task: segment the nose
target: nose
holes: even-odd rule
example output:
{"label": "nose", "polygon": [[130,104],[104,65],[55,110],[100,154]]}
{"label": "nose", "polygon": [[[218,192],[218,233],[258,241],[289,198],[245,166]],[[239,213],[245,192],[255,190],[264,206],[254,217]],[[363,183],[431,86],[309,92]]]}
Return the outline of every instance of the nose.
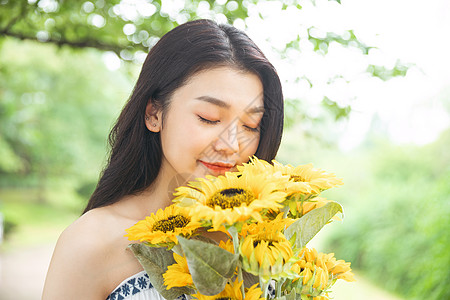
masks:
{"label": "nose", "polygon": [[227,154],[231,154],[238,153],[239,151],[238,128],[237,123],[233,122],[220,134],[214,144],[214,146],[215,150],[219,152],[223,152]]}

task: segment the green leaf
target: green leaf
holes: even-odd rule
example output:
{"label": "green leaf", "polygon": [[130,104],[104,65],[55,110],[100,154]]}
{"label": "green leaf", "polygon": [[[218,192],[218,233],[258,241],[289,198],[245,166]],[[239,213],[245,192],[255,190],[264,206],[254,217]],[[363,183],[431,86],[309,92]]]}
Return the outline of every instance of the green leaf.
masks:
{"label": "green leaf", "polygon": [[211,244],[196,240],[190,240],[182,237],[178,237],[179,242],[185,254],[190,272],[195,286],[201,294],[209,296],[215,295],[221,292],[225,287],[227,280],[232,277],[236,269],[239,258],[239,255],[230,253],[226,250]]}
{"label": "green leaf", "polygon": [[351,111],[351,107],[350,106],[346,106],[342,107],[340,106],[334,101],[325,96],[323,100],[322,101],[322,105],[332,113],[335,117],[336,121],[343,118],[347,118],[349,115]]}
{"label": "green leaf", "polygon": [[135,243],[128,246],[149,276],[151,283],[164,298],[168,300],[175,299],[183,294],[189,294],[193,293],[193,290],[186,287],[174,287],[168,290],[164,284],[164,280],[162,275],[166,272],[168,266],[176,263],[173,257],[173,252],[164,248],[149,247],[139,243]]}
{"label": "green leaf", "polygon": [[243,273],[244,287],[247,288],[249,288],[255,284],[259,283],[259,277],[247,272],[244,270],[242,271]]}
{"label": "green leaf", "polygon": [[343,208],[339,203],[335,202],[329,202],[324,206],[313,210],[303,216],[286,229],[284,234],[288,240],[292,241],[297,248],[303,248],[328,222],[336,213],[341,212],[343,213]]}
{"label": "green leaf", "polygon": [[215,241],[207,237],[200,235],[196,235],[189,238],[192,240],[196,240],[204,242],[210,244],[217,245],[219,244]]}

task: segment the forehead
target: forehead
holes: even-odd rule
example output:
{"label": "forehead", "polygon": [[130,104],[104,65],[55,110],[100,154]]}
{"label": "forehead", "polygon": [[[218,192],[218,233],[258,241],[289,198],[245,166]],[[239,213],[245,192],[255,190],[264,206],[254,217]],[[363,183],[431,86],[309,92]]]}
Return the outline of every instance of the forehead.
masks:
{"label": "forehead", "polygon": [[[195,101],[193,102],[205,102],[205,105],[215,105],[225,109],[232,109],[249,110],[257,108],[263,108],[263,86],[261,81],[257,75],[251,72],[239,70],[231,67],[216,67],[218,68],[209,69],[201,71],[192,75],[184,85],[175,91],[172,101],[179,101],[188,102],[191,100],[207,100],[205,101]],[[211,101],[206,101],[209,99],[216,99],[221,101],[222,103]]]}

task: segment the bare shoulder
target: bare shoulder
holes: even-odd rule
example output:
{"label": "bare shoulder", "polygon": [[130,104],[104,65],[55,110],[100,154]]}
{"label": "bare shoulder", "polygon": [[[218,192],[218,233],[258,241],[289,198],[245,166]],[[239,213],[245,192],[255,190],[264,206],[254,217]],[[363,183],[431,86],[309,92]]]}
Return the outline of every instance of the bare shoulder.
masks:
{"label": "bare shoulder", "polygon": [[112,271],[117,268],[114,264],[116,260],[124,260],[117,253],[123,251],[125,256],[126,241],[123,237],[123,227],[127,225],[113,214],[109,208],[105,207],[92,210],[83,215],[66,229],[59,238],[51,261],[44,288],[43,299],[105,299],[114,283],[122,278],[115,279]]}
{"label": "bare shoulder", "polygon": [[102,259],[102,255],[99,255],[104,249],[108,247],[109,239],[113,238],[108,232],[108,225],[113,221],[112,218],[106,209],[103,208],[90,211],[83,215],[63,231],[63,232],[59,238],[55,250],[63,254],[69,254],[71,257],[82,256],[84,261],[91,259]]}

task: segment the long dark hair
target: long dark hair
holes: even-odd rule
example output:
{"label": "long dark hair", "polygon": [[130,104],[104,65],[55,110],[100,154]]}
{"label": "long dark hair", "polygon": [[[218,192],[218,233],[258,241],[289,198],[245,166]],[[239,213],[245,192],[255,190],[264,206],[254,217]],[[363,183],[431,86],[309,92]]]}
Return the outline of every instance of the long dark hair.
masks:
{"label": "long dark hair", "polygon": [[189,77],[199,71],[224,65],[255,73],[262,81],[264,92],[264,106],[265,110],[260,126],[260,141],[255,155],[259,158],[270,161],[274,158],[280,145],[283,128],[283,100],[281,84],[275,69],[262,52],[245,33],[229,25],[219,25],[210,20],[202,19],[188,22],[175,28],[163,36],[149,52],[131,96],[110,133],[108,141],[111,148],[109,160],[101,175],[99,182],[83,213],[95,208],[115,203],[124,196],[139,192],[151,185],[158,175],[161,164],[162,152],[159,133],[150,132],[145,125],[145,112],[148,101],[165,113],[170,103],[170,98],[174,91],[185,83]]}

